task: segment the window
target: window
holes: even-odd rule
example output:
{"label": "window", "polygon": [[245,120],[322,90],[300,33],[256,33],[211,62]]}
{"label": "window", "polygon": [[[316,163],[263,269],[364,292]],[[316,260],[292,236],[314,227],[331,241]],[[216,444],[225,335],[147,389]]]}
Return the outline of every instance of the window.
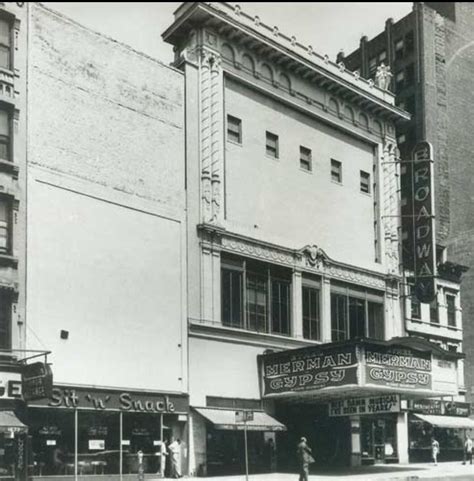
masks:
{"label": "window", "polygon": [[416,96],[412,95],[406,99],[406,109],[409,113],[414,114],[415,112],[415,97]]}
{"label": "window", "polygon": [[377,339],[384,339],[384,313],[383,296],[366,291],[336,286],[332,287],[331,298],[331,322],[332,340],[335,341],[365,337]]}
{"label": "window", "polygon": [[242,144],[242,131],[241,120],[228,114],[227,119],[227,139],[235,143]]}
{"label": "window", "polygon": [[302,299],[303,307],[302,305],[303,323],[303,336],[305,339],[316,340],[320,340],[320,291],[318,288],[311,286],[303,285],[302,290]]}
{"label": "window", "polygon": [[404,71],[401,71],[397,73],[395,77],[395,85],[397,90],[399,90],[403,88],[404,87],[404,83],[405,75]]}
{"label": "window", "polygon": [[345,295],[337,294],[331,294],[331,322],[332,340],[337,341],[347,339],[348,335],[347,320],[347,298]]}
{"label": "window", "polygon": [[300,147],[300,168],[307,171],[311,171],[312,169],[312,155],[311,150],[305,147],[301,146]]}
{"label": "window", "polygon": [[457,353],[458,349],[457,345],[449,344],[448,345],[448,351],[453,353]]}
{"label": "window", "polygon": [[4,19],[0,19],[0,67],[5,69],[12,70],[11,59],[11,26],[9,22]]}
{"label": "window", "polygon": [[366,193],[370,193],[370,174],[366,172],[361,170],[360,173],[360,188],[361,192]]}
{"label": "window", "polygon": [[375,339],[384,339],[384,308],[383,304],[374,302],[368,301],[367,305],[368,309],[368,333],[367,337]]}
{"label": "window", "polygon": [[456,296],[453,294],[448,294],[447,292],[446,296],[447,316],[448,326],[452,327],[456,327]]}
{"label": "window", "polygon": [[436,299],[430,303],[430,322],[433,324],[439,324],[438,308],[438,304]]}
{"label": "window", "polygon": [[369,70],[370,74],[371,74],[375,73],[377,66],[377,58],[375,57],[371,57],[369,61]]}
{"label": "window", "polygon": [[408,85],[412,85],[414,83],[415,79],[415,71],[414,64],[412,63],[407,66],[405,71],[407,83]]}
{"label": "window", "polygon": [[378,62],[379,64],[386,61],[387,57],[387,54],[385,50],[384,50],[380,52],[378,56]]}
{"label": "window", "polygon": [[412,31],[410,32],[408,32],[405,36],[405,49],[407,54],[413,52],[414,50],[414,32]]}
{"label": "window", "polygon": [[0,159],[6,160],[10,160],[10,117],[9,113],[5,110],[0,109]]}
{"label": "window", "polygon": [[10,249],[10,226],[11,222],[10,215],[11,210],[10,207],[10,203],[4,198],[0,197],[0,253],[9,253]]}
{"label": "window", "polygon": [[278,136],[274,134],[267,131],[266,134],[266,154],[271,157],[275,158],[279,158],[279,153]]}
{"label": "window", "polygon": [[404,41],[403,39],[399,39],[395,44],[395,56],[396,60],[402,59],[404,55]]}
{"label": "window", "polygon": [[414,292],[414,286],[410,285],[411,307],[411,319],[420,320],[421,318],[421,305],[419,301]]}
{"label": "window", "polygon": [[245,260],[231,256],[223,256],[221,268],[221,304],[222,322],[225,326],[259,332],[289,335],[291,323],[291,270],[268,265],[257,261]]}
{"label": "window", "polygon": [[406,135],[404,134],[402,134],[397,137],[397,143],[400,145],[405,143],[406,141]]}
{"label": "window", "polygon": [[271,307],[271,319],[272,323],[271,330],[273,333],[284,334],[290,334],[290,282],[288,281],[276,279],[278,280],[272,280],[271,289],[272,302]]}
{"label": "window", "polygon": [[243,273],[239,270],[235,268],[223,268],[221,273],[222,295],[227,301],[222,303],[222,319],[224,324],[231,327],[240,328],[243,326],[243,311],[242,306],[243,302],[242,295],[242,281]]}
{"label": "window", "polygon": [[247,329],[259,332],[267,332],[267,297],[268,291],[267,282],[267,278],[257,273],[251,273],[249,272],[246,277],[246,295],[247,303],[246,307],[247,321]]}
{"label": "window", "polygon": [[11,349],[11,299],[8,295],[2,294],[0,296],[0,349]]}
{"label": "window", "polygon": [[334,159],[331,159],[331,179],[333,182],[342,183],[342,163]]}

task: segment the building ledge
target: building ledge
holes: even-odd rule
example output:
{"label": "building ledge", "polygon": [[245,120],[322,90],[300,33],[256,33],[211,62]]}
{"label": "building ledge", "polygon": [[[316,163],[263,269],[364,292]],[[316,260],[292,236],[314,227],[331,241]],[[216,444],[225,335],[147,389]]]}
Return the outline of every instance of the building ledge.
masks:
{"label": "building ledge", "polygon": [[284,349],[290,349],[299,348],[311,345],[317,345],[321,344],[320,342],[273,334],[254,332],[225,326],[218,322],[214,322],[200,319],[188,319],[188,328],[190,337],[201,338],[239,344],[243,344],[257,346],[265,348]]}
{"label": "building ledge", "polygon": [[11,177],[18,178],[19,168],[18,164],[16,164],[7,160],[1,159],[0,160],[0,172],[4,172],[13,176]]}
{"label": "building ledge", "polygon": [[14,256],[9,255],[0,253],[0,268],[2,267],[6,267],[17,268],[18,264],[18,258]]}

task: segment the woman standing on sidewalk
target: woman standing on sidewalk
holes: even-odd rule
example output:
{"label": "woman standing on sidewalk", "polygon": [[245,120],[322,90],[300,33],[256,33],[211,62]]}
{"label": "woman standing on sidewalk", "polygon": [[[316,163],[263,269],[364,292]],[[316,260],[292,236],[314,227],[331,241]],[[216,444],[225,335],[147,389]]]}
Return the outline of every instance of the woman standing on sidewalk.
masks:
{"label": "woman standing on sidewalk", "polygon": [[431,442],[432,458],[435,465],[437,465],[437,459],[440,449],[439,442],[433,437],[431,437]]}

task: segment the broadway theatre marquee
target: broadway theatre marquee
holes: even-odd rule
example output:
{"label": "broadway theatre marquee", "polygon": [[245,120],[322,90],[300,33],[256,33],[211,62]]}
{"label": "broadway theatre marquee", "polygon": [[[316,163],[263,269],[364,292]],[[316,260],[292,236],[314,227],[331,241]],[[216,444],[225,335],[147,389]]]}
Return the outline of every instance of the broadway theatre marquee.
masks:
{"label": "broadway theatre marquee", "polygon": [[272,352],[258,357],[261,392],[263,398],[280,397],[289,397],[334,398],[347,394],[380,394],[393,393],[402,394],[406,397],[425,397],[445,395],[454,395],[458,394],[457,371],[457,360],[462,356],[444,350],[420,338],[413,337],[393,338],[389,341],[355,340],[326,344],[279,352]]}

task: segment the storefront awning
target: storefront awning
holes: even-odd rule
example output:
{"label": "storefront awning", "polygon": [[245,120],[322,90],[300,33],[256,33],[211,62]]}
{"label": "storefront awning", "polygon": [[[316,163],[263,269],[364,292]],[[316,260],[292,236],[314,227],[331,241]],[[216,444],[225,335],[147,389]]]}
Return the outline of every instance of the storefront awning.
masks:
{"label": "storefront awning", "polygon": [[0,432],[4,432],[5,430],[26,431],[28,427],[20,421],[12,411],[0,411]]}
{"label": "storefront awning", "polygon": [[[204,408],[195,408],[193,409],[213,424],[216,429],[227,430],[244,430],[244,423],[236,423],[236,417],[235,410]],[[254,411],[254,419],[247,422],[247,429],[255,431],[285,431],[286,427],[266,413],[259,411]]]}
{"label": "storefront awning", "polygon": [[430,424],[437,427],[446,428],[474,429],[474,420],[466,417],[445,416],[435,415],[429,415],[415,414],[415,416]]}

